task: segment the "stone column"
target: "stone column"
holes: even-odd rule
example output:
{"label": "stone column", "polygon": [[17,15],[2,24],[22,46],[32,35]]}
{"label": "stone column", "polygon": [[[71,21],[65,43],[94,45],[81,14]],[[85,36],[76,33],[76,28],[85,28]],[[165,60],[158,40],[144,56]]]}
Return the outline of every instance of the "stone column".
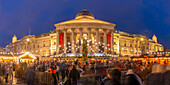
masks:
{"label": "stone column", "polygon": [[135,55],[136,50],[135,46],[136,42],[134,39],[133,50],[133,55]]}
{"label": "stone column", "polygon": [[117,46],[117,54],[120,54],[119,50],[120,50],[119,40],[120,40],[118,35],[116,42]]}
{"label": "stone column", "polygon": [[108,54],[107,53],[107,36],[106,31],[108,30],[104,29],[104,53]]}
{"label": "stone column", "polygon": [[84,29],[80,28],[79,27],[80,35],[80,43],[81,41],[80,50],[80,54],[82,54],[82,48],[83,41],[82,37],[83,39],[82,30]]}
{"label": "stone column", "polygon": [[72,29],[72,42],[71,46],[72,44],[71,49],[72,53],[75,53],[75,43],[74,39],[75,41],[74,36],[74,29]]}
{"label": "stone column", "polygon": [[150,49],[150,44],[148,39],[148,51],[150,55],[151,50]]}
{"label": "stone column", "polygon": [[136,55],[138,55],[138,38],[136,41]]}
{"label": "stone column", "polygon": [[[50,38],[50,54],[53,55],[54,54],[53,51],[53,44],[52,39],[54,38]],[[57,37],[57,35],[55,36]],[[56,38],[56,39],[57,39],[58,38]],[[57,47],[56,46],[56,48],[57,48]]]}
{"label": "stone column", "polygon": [[56,55],[60,54],[59,53],[59,31],[57,29],[56,34]]}
{"label": "stone column", "polygon": [[114,30],[112,30],[111,33],[111,54],[114,55]]}
{"label": "stone column", "polygon": [[67,46],[66,48],[67,44],[67,36],[66,38],[67,34],[66,35],[67,30],[65,28],[64,31],[64,53],[66,53],[67,48],[66,50]]}
{"label": "stone column", "polygon": [[96,28],[96,53],[99,53],[99,30],[100,29]]}
{"label": "stone column", "polygon": [[88,53],[91,53],[91,48],[90,44],[91,38],[91,30],[92,29],[88,28]]}

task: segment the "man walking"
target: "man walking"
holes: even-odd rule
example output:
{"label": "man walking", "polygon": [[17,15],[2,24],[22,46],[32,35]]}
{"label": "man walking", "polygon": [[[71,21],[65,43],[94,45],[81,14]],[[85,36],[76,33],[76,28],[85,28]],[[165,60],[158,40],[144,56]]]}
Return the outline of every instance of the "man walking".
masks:
{"label": "man walking", "polygon": [[26,69],[25,73],[26,75],[27,85],[34,85],[34,82],[36,74],[34,70],[34,65],[32,64],[31,63],[27,69]]}
{"label": "man walking", "polygon": [[77,70],[75,65],[73,65],[73,67],[69,74],[69,77],[71,81],[71,85],[77,85],[78,79],[80,79],[80,74],[78,70]]}
{"label": "man walking", "polygon": [[67,65],[65,64],[63,60],[62,61],[62,62],[60,66],[60,70],[62,77],[62,81],[64,81],[66,73],[66,69]]}
{"label": "man walking", "polygon": [[54,78],[54,85],[57,85],[56,74],[56,67],[53,62],[52,64],[51,62],[50,73],[51,73],[53,78]]}

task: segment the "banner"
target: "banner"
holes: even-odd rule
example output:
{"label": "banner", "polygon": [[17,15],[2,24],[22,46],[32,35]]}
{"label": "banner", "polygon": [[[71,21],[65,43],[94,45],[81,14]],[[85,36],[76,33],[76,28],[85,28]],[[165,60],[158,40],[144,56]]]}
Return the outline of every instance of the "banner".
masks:
{"label": "banner", "polygon": [[59,46],[62,47],[63,47],[63,34],[59,34]]}
{"label": "banner", "polygon": [[107,47],[111,47],[111,34],[107,34]]}

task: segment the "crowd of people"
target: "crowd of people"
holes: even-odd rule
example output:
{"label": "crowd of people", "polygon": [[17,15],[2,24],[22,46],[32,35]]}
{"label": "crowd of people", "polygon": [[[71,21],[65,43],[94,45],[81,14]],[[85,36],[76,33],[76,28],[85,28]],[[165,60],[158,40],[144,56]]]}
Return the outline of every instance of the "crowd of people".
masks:
{"label": "crowd of people", "polygon": [[155,62],[138,61],[126,60],[119,60],[121,61],[113,60],[107,60],[103,62],[99,60],[88,62],[81,62],[77,60],[75,61],[69,61],[67,62],[63,60],[59,61],[58,60],[55,60],[51,61],[42,61],[26,62],[18,64],[14,62],[1,62],[0,65],[1,70],[1,74],[5,76],[6,82],[8,82],[8,78],[9,74],[13,74],[13,70],[14,72],[16,68],[22,66],[26,69],[25,72],[26,77],[28,85],[35,85],[35,79],[36,73],[34,72],[46,72],[51,74],[53,78],[54,82],[54,85],[75,85],[79,84],[80,76],[81,75],[89,75],[93,74],[98,76],[94,76],[96,80],[97,83],[94,84],[99,85],[170,85],[170,77],[169,79],[170,73],[170,65],[161,65]]}

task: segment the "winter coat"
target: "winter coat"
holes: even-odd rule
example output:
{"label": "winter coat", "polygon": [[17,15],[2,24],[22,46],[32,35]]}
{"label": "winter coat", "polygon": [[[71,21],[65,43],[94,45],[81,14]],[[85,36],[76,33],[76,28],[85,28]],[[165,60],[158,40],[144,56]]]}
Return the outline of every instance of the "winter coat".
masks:
{"label": "winter coat", "polygon": [[142,82],[141,78],[136,74],[134,73],[132,69],[129,69],[127,73],[126,74],[125,78],[124,85],[143,85]]}
{"label": "winter coat", "polygon": [[124,85],[140,85],[138,81],[135,77],[135,75],[131,74],[129,74],[125,76],[125,78]]}
{"label": "winter coat", "polygon": [[62,71],[66,71],[64,70],[68,67],[67,66],[65,63],[61,63],[60,65],[60,69],[61,73]]}
{"label": "winter coat", "polygon": [[25,72],[26,76],[26,79],[30,81],[34,81],[35,79],[36,74],[33,68],[29,67],[30,68],[27,68]]}
{"label": "winter coat", "polygon": [[56,66],[51,66],[50,71],[51,74],[55,74],[56,72]]}
{"label": "winter coat", "polygon": [[144,85],[164,85],[164,75],[160,73],[153,73],[155,74],[152,73],[150,74],[149,74],[145,80]]}
{"label": "winter coat", "polygon": [[69,74],[69,77],[72,82],[77,82],[78,80],[79,78],[80,80],[80,74],[78,70],[76,69],[72,69]]}
{"label": "winter coat", "polygon": [[170,85],[170,71],[168,71],[165,73],[164,80],[164,85]]}
{"label": "winter coat", "polygon": [[106,81],[107,82],[103,85],[120,85],[120,82],[113,80],[110,80]]}

